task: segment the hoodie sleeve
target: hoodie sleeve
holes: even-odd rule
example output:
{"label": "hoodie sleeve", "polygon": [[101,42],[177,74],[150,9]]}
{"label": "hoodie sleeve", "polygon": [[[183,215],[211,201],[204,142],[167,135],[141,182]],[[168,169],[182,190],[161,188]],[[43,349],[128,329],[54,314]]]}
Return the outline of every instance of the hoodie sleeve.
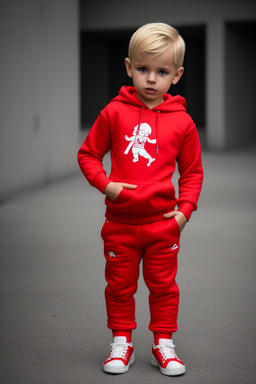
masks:
{"label": "hoodie sleeve", "polygon": [[179,186],[179,197],[177,202],[178,210],[184,213],[189,221],[192,212],[197,209],[197,204],[202,186],[203,178],[203,171],[201,157],[201,147],[197,130],[195,125],[192,120],[188,128],[179,154],[177,160],[178,164],[178,168],[180,176],[178,184]]}
{"label": "hoodie sleeve", "polygon": [[106,174],[106,171],[104,170],[102,161],[104,156],[109,150],[111,146],[111,140],[110,133],[109,124],[106,118],[104,117],[102,111],[101,113],[93,125],[90,131],[80,149],[78,153],[78,162],[81,169],[84,175],[90,184],[95,187],[104,194],[105,187],[110,181]]}

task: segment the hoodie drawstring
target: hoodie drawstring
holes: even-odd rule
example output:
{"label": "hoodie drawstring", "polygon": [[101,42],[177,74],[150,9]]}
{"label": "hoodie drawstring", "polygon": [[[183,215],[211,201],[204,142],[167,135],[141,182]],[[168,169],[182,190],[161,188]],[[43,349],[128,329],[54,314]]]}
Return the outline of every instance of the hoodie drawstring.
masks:
{"label": "hoodie drawstring", "polygon": [[141,123],[142,123],[142,121],[144,113],[144,107],[141,107],[140,110],[140,115],[138,127],[138,131],[139,131]]}
{"label": "hoodie drawstring", "polygon": [[[159,151],[158,142],[158,127],[159,123],[158,122],[160,111],[157,111],[156,118],[156,142],[155,146],[156,150],[156,155],[158,155],[158,149]],[[141,107],[140,110],[139,124],[138,124],[135,134],[136,135],[139,130],[142,123],[144,112],[144,107]]]}
{"label": "hoodie drawstring", "polygon": [[158,148],[159,150],[158,143],[158,122],[160,111],[157,111],[156,120],[156,155],[158,155]]}

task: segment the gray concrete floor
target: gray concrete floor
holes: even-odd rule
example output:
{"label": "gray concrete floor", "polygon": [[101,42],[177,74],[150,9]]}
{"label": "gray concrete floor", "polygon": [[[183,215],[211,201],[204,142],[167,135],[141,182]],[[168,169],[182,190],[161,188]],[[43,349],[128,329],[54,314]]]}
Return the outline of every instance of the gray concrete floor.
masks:
{"label": "gray concrete floor", "polygon": [[210,383],[255,384],[256,376],[255,352],[256,338],[255,326],[256,262],[256,151],[253,149],[222,154],[203,153],[205,179],[198,212],[193,214],[190,222],[182,234],[182,245],[179,257],[178,281],[181,292],[179,330],[174,338],[178,355],[186,363],[187,371],[185,376],[174,378],[162,376],[158,369],[149,364],[152,336],[147,328],[149,320],[147,297],[148,293],[142,278],[136,295],[138,328],[134,333],[133,340],[135,347],[136,361],[127,374],[116,376],[107,375],[101,371],[102,363],[109,353],[111,334],[106,328],[106,321],[104,297],[104,262],[100,232],[104,217],[104,202],[100,193],[89,186],[81,174],[67,180],[16,197],[0,206],[1,302],[1,335],[0,384],[22,383],[27,384],[133,383],[162,383],[173,382],[193,384]]}

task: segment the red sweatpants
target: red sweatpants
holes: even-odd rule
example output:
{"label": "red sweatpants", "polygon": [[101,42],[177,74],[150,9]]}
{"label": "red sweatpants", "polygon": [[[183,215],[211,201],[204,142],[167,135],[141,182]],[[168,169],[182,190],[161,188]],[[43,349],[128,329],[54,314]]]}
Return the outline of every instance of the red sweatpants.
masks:
{"label": "red sweatpants", "polygon": [[177,269],[177,256],[179,249],[180,229],[175,218],[157,221],[149,224],[137,225],[120,224],[106,219],[101,232],[104,242],[104,252],[106,260],[106,268],[105,273],[107,284],[105,292],[107,314],[108,318],[108,327],[113,330],[131,330],[136,328],[135,313],[135,304],[134,295],[137,290],[137,286],[139,275],[139,268],[141,260],[143,260],[143,276],[150,293],[149,298],[150,313],[151,317],[149,327],[152,332],[171,333],[177,331],[177,322],[179,299],[179,290],[175,280]]}

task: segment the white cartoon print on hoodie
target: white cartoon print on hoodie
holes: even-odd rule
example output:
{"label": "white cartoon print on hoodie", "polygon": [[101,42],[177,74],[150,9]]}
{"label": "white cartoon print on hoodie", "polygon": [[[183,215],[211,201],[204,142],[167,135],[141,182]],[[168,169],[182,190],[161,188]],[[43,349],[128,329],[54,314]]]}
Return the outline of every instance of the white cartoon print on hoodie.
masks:
{"label": "white cartoon print on hoodie", "polygon": [[126,135],[125,134],[125,139],[130,142],[125,151],[124,154],[127,155],[132,146],[133,160],[133,162],[138,162],[139,160],[139,155],[144,158],[149,160],[148,161],[147,166],[150,166],[153,161],[155,161],[155,158],[152,158],[149,154],[145,149],[145,146],[146,142],[153,144],[157,143],[156,142],[156,139],[149,139],[148,137],[152,132],[152,130],[150,126],[146,123],[141,123],[143,124],[137,125],[134,129],[133,134],[130,138]]}

